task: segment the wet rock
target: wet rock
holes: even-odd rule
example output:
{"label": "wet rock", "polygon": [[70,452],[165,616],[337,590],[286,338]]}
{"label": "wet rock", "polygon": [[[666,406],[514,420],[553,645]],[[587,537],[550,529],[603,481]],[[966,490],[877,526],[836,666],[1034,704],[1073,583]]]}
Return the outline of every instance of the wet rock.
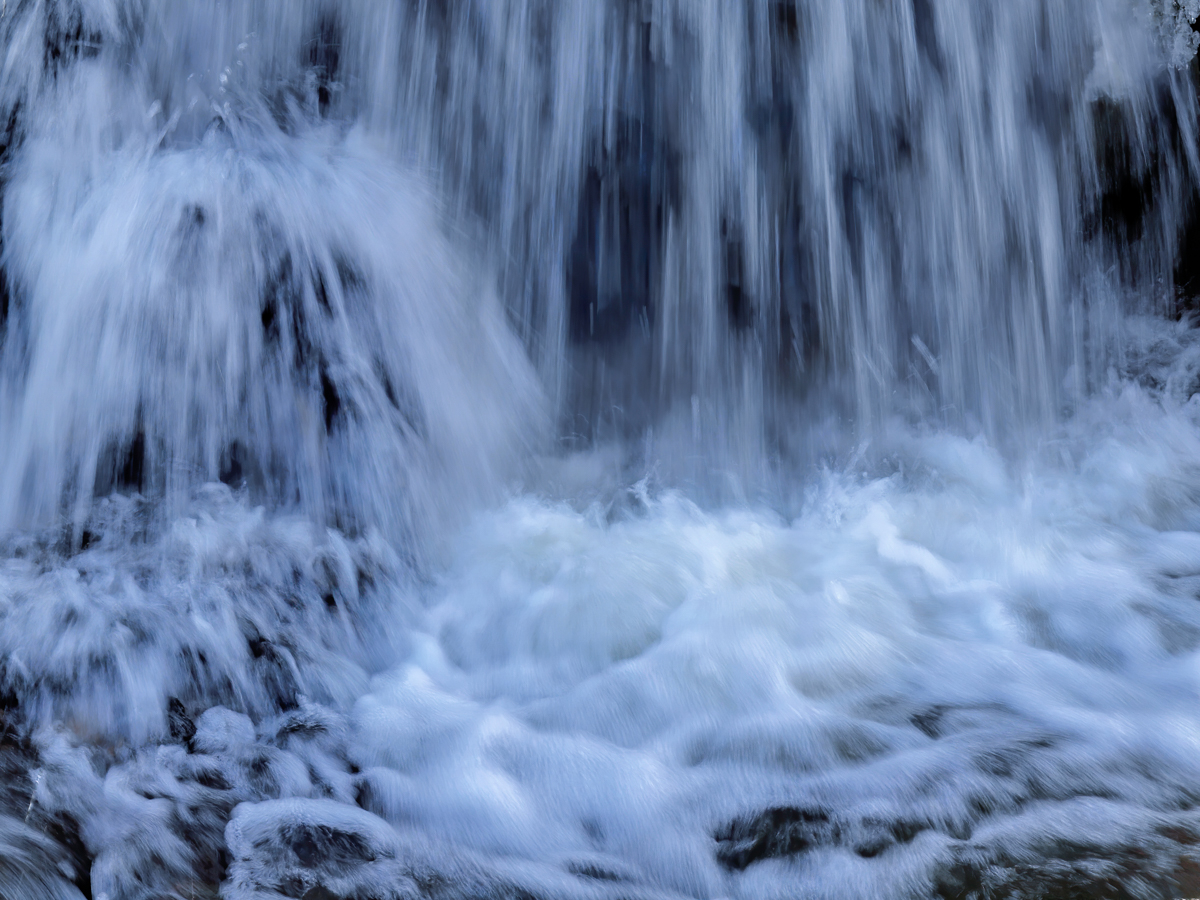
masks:
{"label": "wet rock", "polygon": [[863,822],[853,840],[853,851],[862,858],[874,858],[896,845],[910,843],[921,833],[930,827],[928,823],[909,820],[900,820],[891,822],[868,819]]}
{"label": "wet rock", "polygon": [[[825,810],[795,807],[776,807],[755,815],[735,820],[715,835],[718,844],[717,859],[727,870],[740,871],[761,860],[791,857],[816,849],[835,846],[844,848],[864,859],[873,859],[899,846],[910,844],[924,832],[939,831],[957,841],[970,839],[971,827],[960,823],[930,821],[919,817],[836,817]],[[955,884],[967,885],[961,890],[971,890],[972,881],[963,873],[961,878],[948,868],[942,875],[953,895]]]}
{"label": "wet rock", "polygon": [[313,825],[301,824],[282,832],[300,864],[303,868],[332,867],[346,868],[376,858],[366,839],[358,834],[322,824]]}
{"label": "wet rock", "polygon": [[342,30],[340,22],[331,8],[322,11],[315,29],[315,33],[308,43],[308,55],[307,62],[314,79],[319,113],[323,116],[328,114],[338,86],[336,79],[339,71],[341,56]]}
{"label": "wet rock", "polygon": [[[3,341],[6,329],[9,312],[10,300],[10,295],[6,273],[4,267],[0,264],[0,341]],[[3,148],[0,148],[0,163],[3,159]],[[2,242],[0,245],[0,256],[2,256],[3,248]]]}
{"label": "wet rock", "polygon": [[1193,193],[1188,203],[1180,236],[1173,276],[1179,298],[1179,311],[1194,314],[1200,310],[1200,186]]}
{"label": "wet rock", "polygon": [[718,844],[717,859],[726,869],[743,870],[752,864],[762,860],[796,855],[812,848],[837,842],[841,832],[824,810],[789,807],[776,807],[751,817],[736,820],[715,835]]}
{"label": "wet rock", "polygon": [[412,871],[404,861],[398,836],[385,821],[362,810],[327,800],[283,800],[239,805],[226,830],[226,842],[232,859],[224,892],[231,900],[263,896],[259,891],[270,886],[287,897],[376,897],[380,900],[398,900],[418,893]]}
{"label": "wet rock", "polygon": [[56,76],[71,63],[79,58],[88,59],[97,57],[102,47],[102,36],[100,32],[90,27],[85,18],[85,9],[77,2],[65,2],[45,3],[45,16],[43,65],[48,74]]}
{"label": "wet rock", "polygon": [[1103,900],[1166,900],[1177,896],[1178,883],[1171,872],[1141,847],[1116,848],[1086,847],[1065,843],[1047,849],[1042,859],[1018,861],[1003,852],[984,853],[964,852],[955,860],[942,866],[934,875],[935,895],[946,900]]}
{"label": "wet rock", "polygon": [[191,741],[196,733],[196,727],[183,704],[178,698],[169,698],[168,713],[168,725],[171,738],[176,741],[187,743]]}
{"label": "wet rock", "polygon": [[965,900],[979,896],[982,885],[982,878],[979,868],[963,863],[954,863],[939,870],[934,879],[934,888],[936,896],[945,900]]}
{"label": "wet rock", "polygon": [[18,709],[14,705],[0,714],[0,896],[7,898],[37,897],[52,900],[76,900],[80,897],[91,897],[91,857],[83,842],[77,820],[68,813],[46,809],[36,801],[37,782],[34,773],[41,763],[38,753],[17,721]]}
{"label": "wet rock", "polygon": [[1194,855],[1181,856],[1172,877],[1175,889],[1175,896],[1191,898],[1200,897],[1200,862]]}

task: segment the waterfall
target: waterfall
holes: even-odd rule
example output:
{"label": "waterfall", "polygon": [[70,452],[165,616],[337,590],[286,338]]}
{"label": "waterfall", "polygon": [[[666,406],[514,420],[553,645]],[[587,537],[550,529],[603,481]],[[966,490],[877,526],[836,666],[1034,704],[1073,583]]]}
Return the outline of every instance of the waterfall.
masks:
{"label": "waterfall", "polygon": [[1200,4],[1195,0],[46,0],[5,0],[0,15],[0,764],[0,896],[73,898],[754,897],[1168,897],[1199,888],[1200,467],[1200,268]]}

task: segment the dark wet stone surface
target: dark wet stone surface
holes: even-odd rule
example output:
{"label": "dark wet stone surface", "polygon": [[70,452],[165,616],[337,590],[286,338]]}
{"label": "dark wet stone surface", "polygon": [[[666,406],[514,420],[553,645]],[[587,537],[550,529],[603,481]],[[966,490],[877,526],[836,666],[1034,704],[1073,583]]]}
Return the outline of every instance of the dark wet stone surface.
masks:
{"label": "dark wet stone surface", "polygon": [[749,818],[737,819],[716,835],[718,845],[717,858],[722,865],[731,870],[742,870],[761,860],[795,855],[815,847],[838,842],[839,831],[825,811],[817,809],[802,809],[791,807],[778,807]]}

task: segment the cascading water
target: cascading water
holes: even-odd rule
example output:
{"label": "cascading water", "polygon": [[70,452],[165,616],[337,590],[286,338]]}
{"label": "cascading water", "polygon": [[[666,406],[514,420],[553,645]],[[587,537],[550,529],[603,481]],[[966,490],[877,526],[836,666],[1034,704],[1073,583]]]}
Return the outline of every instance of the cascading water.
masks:
{"label": "cascading water", "polygon": [[6,0],[0,20],[0,898],[224,898],[1169,897],[1200,893],[1200,342],[1189,324],[1200,294],[1198,0],[51,0]]}

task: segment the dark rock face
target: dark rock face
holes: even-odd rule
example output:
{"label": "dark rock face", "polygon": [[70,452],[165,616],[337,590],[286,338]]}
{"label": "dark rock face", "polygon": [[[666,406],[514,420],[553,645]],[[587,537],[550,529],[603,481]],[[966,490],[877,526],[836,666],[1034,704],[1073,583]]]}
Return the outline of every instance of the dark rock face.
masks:
{"label": "dark rock face", "polygon": [[1200,305],[1200,185],[1193,192],[1188,204],[1186,217],[1182,229],[1174,268],[1173,277],[1179,296],[1181,311],[1195,312]]}
{"label": "dark rock face", "polygon": [[857,855],[865,859],[874,858],[895,845],[910,843],[922,832],[931,828],[931,824],[913,820],[886,821],[874,818],[865,818],[857,821],[841,820],[833,813],[824,810],[792,807],[776,807],[755,815],[735,820],[715,835],[718,844],[717,859],[729,871],[740,871],[759,861],[790,857],[821,848],[846,845]]}
{"label": "dark rock face", "polygon": [[1093,101],[1091,109],[1095,138],[1098,193],[1085,199],[1082,223],[1086,240],[1105,242],[1118,262],[1122,279],[1136,285],[1154,269],[1153,247],[1164,246],[1173,250],[1172,279],[1176,287],[1179,314],[1195,312],[1195,297],[1200,288],[1200,184],[1188,161],[1194,150],[1188,146],[1190,128],[1179,119],[1187,113],[1186,103],[1180,104],[1177,93],[1196,95],[1200,84],[1200,70],[1194,60],[1187,74],[1173,82],[1169,76],[1159,78],[1151,92],[1156,113],[1149,121],[1142,121],[1122,102],[1106,98]]}
{"label": "dark rock face", "polygon": [[649,328],[654,319],[654,299],[667,214],[672,201],[670,153],[661,136],[639,118],[621,118],[610,141],[597,139],[581,190],[575,235],[570,251],[567,274],[570,303],[569,334],[574,343],[614,344],[619,342],[637,325]]}
{"label": "dark rock face", "polygon": [[[0,347],[5,341],[10,304],[10,287],[5,267],[3,232],[3,197],[5,186],[5,168],[18,144],[20,134],[18,128],[19,105],[8,112],[5,126],[0,132]],[[0,116],[5,111],[0,108]]]}
{"label": "dark rock face", "polygon": [[[1,262],[0,262],[0,341],[3,341],[6,331],[10,301],[10,296],[7,278],[5,270]],[[0,241],[0,261],[3,260],[3,245]],[[0,229],[2,229],[2,221],[0,221]]]}
{"label": "dark rock face", "polygon": [[610,354],[631,335],[648,335],[655,321],[667,224],[679,201],[679,159],[672,140],[671,112],[663,107],[664,79],[670,75],[655,57],[650,25],[642,20],[636,4],[631,4],[621,12],[623,37],[612,50],[632,65],[618,89],[617,115],[596,117],[579,192],[575,229],[566,260],[569,336],[573,345],[608,347]]}
{"label": "dark rock face", "polygon": [[1155,174],[1137,145],[1137,136],[1131,132],[1129,123],[1120,105],[1108,100],[1100,100],[1095,104],[1094,113],[1100,148],[1098,160],[1102,186],[1097,213],[1099,227],[1110,240],[1125,243],[1141,240],[1144,229],[1144,222],[1155,195]]}
{"label": "dark rock face", "polygon": [[[1178,313],[1195,315],[1200,309],[1200,173],[1194,173],[1187,195],[1187,199],[1182,209],[1183,218],[1180,228],[1173,272],[1173,279],[1178,297]],[[1200,100],[1200,57],[1193,60],[1189,70],[1189,84],[1194,95]],[[1200,18],[1192,26],[1194,30],[1200,30]]]}

